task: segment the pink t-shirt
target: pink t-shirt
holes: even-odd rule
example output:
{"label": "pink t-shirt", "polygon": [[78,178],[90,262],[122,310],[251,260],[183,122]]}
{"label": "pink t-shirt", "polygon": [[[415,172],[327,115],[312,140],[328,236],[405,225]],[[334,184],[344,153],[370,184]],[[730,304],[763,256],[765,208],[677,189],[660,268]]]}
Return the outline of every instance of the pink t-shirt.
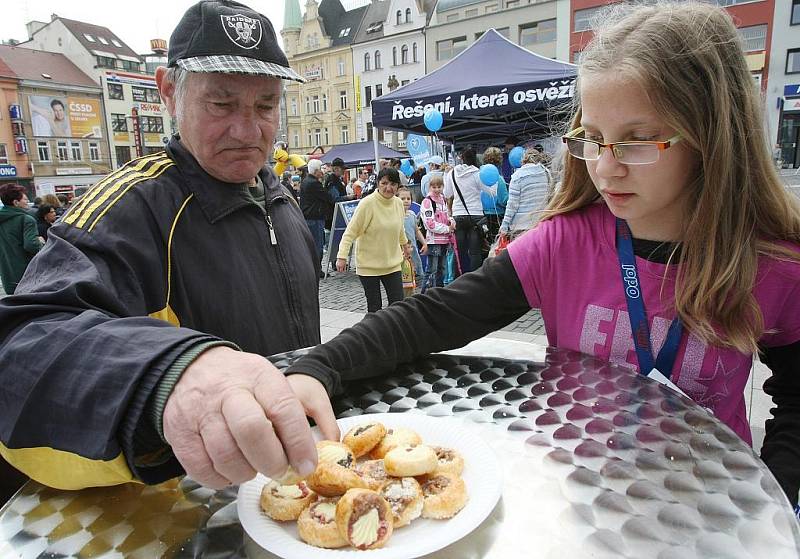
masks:
{"label": "pink t-shirt", "polygon": [[[615,245],[615,218],[604,203],[597,203],[578,211],[543,222],[508,246],[508,251],[531,307],[541,309],[549,345],[580,351],[638,371],[638,365]],[[708,345],[684,329],[671,380],[696,402],[710,409],[743,439],[752,444],[745,406],[744,391],[752,364],[752,355]],[[753,293],[763,314],[766,333],[760,341],[766,348],[787,345],[800,340],[800,264],[761,257]],[[675,267],[651,262],[636,257],[642,293],[650,325],[652,350],[657,356],[675,313],[670,311],[674,297]]]}

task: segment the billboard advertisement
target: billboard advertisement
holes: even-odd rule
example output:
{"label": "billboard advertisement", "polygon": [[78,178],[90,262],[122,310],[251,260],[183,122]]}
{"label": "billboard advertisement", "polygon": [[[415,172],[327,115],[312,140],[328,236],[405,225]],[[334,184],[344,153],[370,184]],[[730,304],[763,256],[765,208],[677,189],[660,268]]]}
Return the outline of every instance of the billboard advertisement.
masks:
{"label": "billboard advertisement", "polygon": [[96,98],[65,96],[48,96],[30,95],[29,102],[33,132],[33,136],[84,138],[102,138],[102,123],[101,100]]}

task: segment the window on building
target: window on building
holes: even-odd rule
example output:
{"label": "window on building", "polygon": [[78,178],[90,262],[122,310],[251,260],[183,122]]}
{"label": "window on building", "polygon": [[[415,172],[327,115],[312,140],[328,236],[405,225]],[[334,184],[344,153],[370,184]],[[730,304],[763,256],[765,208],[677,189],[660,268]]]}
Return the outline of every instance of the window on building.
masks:
{"label": "window on building", "polygon": [[80,141],[70,141],[70,152],[72,160],[79,161],[83,160],[82,151],[82,145]]}
{"label": "window on building", "polygon": [[313,96],[312,97],[312,105],[313,113],[319,113],[320,111],[320,103],[319,96],[315,95]]}
{"label": "window on building", "polygon": [[556,40],[556,19],[550,19],[543,21],[521,25],[519,28],[519,40],[518,44],[522,46],[547,43],[552,42]]}
{"label": "window on building", "polygon": [[314,130],[314,144],[312,145],[317,146],[322,145],[321,138],[321,130],[318,128]]}
{"label": "window on building", "polygon": [[298,106],[297,101],[295,98],[291,98],[290,101],[290,108],[291,116],[298,116]]}
{"label": "window on building", "polygon": [[788,74],[793,74],[800,73],[800,48],[796,49],[791,49],[787,51],[787,57],[785,73]]}
{"label": "window on building", "polygon": [[[371,68],[370,67],[370,55],[368,52],[364,54],[364,70],[368,72]],[[376,69],[377,67],[377,61],[376,63]]]}
{"label": "window on building", "polygon": [[404,44],[401,48],[401,64],[408,64],[408,46]]}
{"label": "window on building", "polygon": [[344,76],[345,74],[345,62],[343,59],[339,59],[337,63],[337,66],[338,76]]}
{"label": "window on building", "polygon": [[349,142],[349,132],[348,127],[347,125],[343,125],[341,129],[340,134],[341,143],[344,144],[348,144]]}
{"label": "window on building", "polygon": [[439,61],[451,59],[464,50],[467,46],[466,36],[462,36],[437,42],[436,45],[437,60]]}
{"label": "window on building", "polygon": [[407,8],[405,12],[405,22],[407,23],[411,23],[412,21],[412,12],[410,8]]}
{"label": "window on building", "polygon": [[412,46],[412,59],[414,63],[418,62],[418,49],[417,44],[415,41]]}
{"label": "window on building", "polygon": [[122,66],[124,70],[131,71],[139,71],[140,69],[140,64],[137,62],[125,60],[121,60]]}
{"label": "window on building", "polygon": [[95,38],[92,35],[84,33],[83,35],[87,41],[92,42],[92,43],[96,42]]}
{"label": "window on building", "polygon": [[115,146],[115,154],[118,168],[131,160],[131,150],[130,146]]}
{"label": "window on building", "polygon": [[519,0],[507,0],[506,3],[506,9],[515,8],[519,6],[520,4]]}
{"label": "window on building", "polygon": [[766,47],[767,24],[758,25],[738,28],[738,31],[743,42],[744,52],[750,52],[763,51]]}
{"label": "window on building", "polygon": [[342,90],[341,92],[340,90],[340,109],[342,110],[346,110],[348,106],[347,97],[347,92],[346,90]]}
{"label": "window on building", "polygon": [[381,55],[379,50],[376,50],[374,54],[375,66],[376,70],[381,68]]}
{"label": "window on building", "polygon": [[401,82],[401,86],[407,85],[410,81],[410,80],[405,79],[407,80],[402,80]]}
{"label": "window on building", "polygon": [[140,117],[140,122],[141,128],[143,133],[164,133],[163,120],[161,117],[148,116]]}
{"label": "window on building", "polygon": [[298,132],[294,132],[293,137],[293,147],[298,148],[300,147],[299,133]]}
{"label": "window on building", "polygon": [[598,7],[588,8],[574,11],[574,31],[579,32],[591,30],[594,22],[594,18],[604,9],[603,5]]}
{"label": "window on building", "polygon": [[478,14],[478,9],[476,8],[474,9],[470,9],[466,10],[465,15],[465,17],[469,18],[470,17],[476,17]]}
{"label": "window on building", "polygon": [[800,0],[793,0],[791,12],[791,16],[790,23],[792,25],[800,25]]}
{"label": "window on building", "polygon": [[104,37],[100,36],[98,36],[97,39],[104,45],[109,45],[109,43]]}
{"label": "window on building", "polygon": [[368,107],[371,105],[372,95],[372,87],[370,86],[365,86],[364,106]]}
{"label": "window on building", "polygon": [[47,141],[37,141],[37,152],[39,161],[46,162],[51,162],[50,148]]}
{"label": "window on building", "polygon": [[396,66],[397,64],[397,47],[395,46],[392,51],[393,57],[393,63],[392,61],[393,66]]}
{"label": "window on building", "polygon": [[446,18],[446,22],[453,22],[458,20],[459,18],[459,14],[457,13],[450,13],[452,14],[447,14]]}
{"label": "window on building", "polygon": [[126,116],[125,114],[115,113],[111,113],[112,121],[112,132],[127,132],[128,128]]}
{"label": "window on building", "polygon": [[62,161],[67,161],[69,158],[69,152],[67,142],[66,140],[57,141],[57,158]]}
{"label": "window on building", "polygon": [[310,130],[307,133],[307,145],[310,146],[312,145],[312,134]]}
{"label": "window on building", "polygon": [[493,13],[498,11],[498,4],[491,4],[485,7],[485,13]]}
{"label": "window on building", "polygon": [[376,98],[381,96],[382,94],[382,84],[376,84],[375,87],[375,96]]}
{"label": "window on building", "polygon": [[133,86],[132,89],[132,97],[134,101],[152,103],[160,103],[161,101],[157,88],[148,88]]}
{"label": "window on building", "polygon": [[373,139],[373,126],[371,122],[367,122],[366,125],[367,137],[367,141],[372,141]]}
{"label": "window on building", "polygon": [[399,9],[396,13],[396,25],[400,25],[402,21],[402,11],[400,10]]}
{"label": "window on building", "polygon": [[107,83],[107,86],[109,99],[120,100],[124,99],[124,95],[123,88],[122,84],[111,83]]}
{"label": "window on building", "polygon": [[324,130],[324,145],[328,145],[330,144],[329,139],[329,132],[327,127],[326,127],[322,130]]}
{"label": "window on building", "polygon": [[114,58],[102,56],[96,56],[97,67],[113,69],[116,67],[116,59]]}
{"label": "window on building", "polygon": [[100,161],[100,150],[98,142],[89,142],[90,160],[95,162]]}
{"label": "window on building", "polygon": [[122,44],[118,41],[115,39],[111,39],[112,44],[117,47],[120,48],[122,48]]}
{"label": "window on building", "polygon": [[305,100],[306,108],[306,114],[311,114],[311,109],[310,98],[307,96]]}
{"label": "window on building", "polygon": [[341,29],[339,34],[339,38],[342,38],[348,36],[351,30],[351,27]]}
{"label": "window on building", "polygon": [[0,144],[0,164],[8,164],[9,160],[7,152],[7,148],[6,144]]}
{"label": "window on building", "polygon": [[327,94],[323,94],[322,99],[322,112],[327,112],[328,110],[328,103]]}

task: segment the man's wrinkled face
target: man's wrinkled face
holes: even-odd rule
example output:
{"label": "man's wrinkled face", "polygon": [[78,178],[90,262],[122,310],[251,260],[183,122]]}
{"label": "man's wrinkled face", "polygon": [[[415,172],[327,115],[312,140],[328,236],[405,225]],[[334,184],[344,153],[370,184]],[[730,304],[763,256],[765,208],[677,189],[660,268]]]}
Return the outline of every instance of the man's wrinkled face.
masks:
{"label": "man's wrinkled face", "polygon": [[281,87],[281,79],[268,77],[228,74],[207,74],[193,73],[188,76],[182,103],[177,103],[174,86],[168,82],[161,84],[161,90],[169,111],[177,117],[182,144],[190,151],[204,170],[219,180],[230,183],[245,183],[251,180],[265,164],[272,149],[279,120],[279,106]]}

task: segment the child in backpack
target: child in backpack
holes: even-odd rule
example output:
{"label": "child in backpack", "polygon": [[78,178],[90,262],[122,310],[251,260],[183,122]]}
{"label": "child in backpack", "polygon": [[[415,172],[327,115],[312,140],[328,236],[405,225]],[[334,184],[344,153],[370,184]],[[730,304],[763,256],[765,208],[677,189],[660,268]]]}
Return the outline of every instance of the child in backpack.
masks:
{"label": "child in backpack", "polygon": [[423,283],[421,291],[423,294],[428,288],[443,286],[445,271],[446,256],[455,228],[455,222],[449,215],[446,201],[442,193],[444,186],[444,181],[442,175],[435,175],[430,178],[428,185],[428,194],[421,203],[421,217],[426,233],[428,265],[428,270]]}
{"label": "child in backpack", "polygon": [[[578,65],[574,114],[563,140],[565,145],[563,181],[537,224],[475,272],[462,276],[444,289],[436,289],[370,317],[298,360],[289,370],[312,371],[331,385],[392,371],[396,363],[461,344],[503,327],[533,308],[541,309],[549,345],[589,354],[644,375],[664,377],[700,405],[708,409],[747,443],[752,445],[744,395],[756,351],[773,373],[763,386],[775,403],[760,454],[796,508],[800,486],[800,203],[784,186],[773,164],[762,118],[762,101],[744,57],[742,41],[727,10],[700,1],[666,1],[641,5],[615,4],[602,13]],[[414,324],[414,331],[394,336],[396,324]],[[373,351],[376,338],[382,341],[380,355]]]}
{"label": "child in backpack", "polygon": [[[416,213],[411,209],[412,197],[411,190],[407,187],[401,186],[398,190],[398,196],[403,203],[405,211],[404,224],[406,236],[411,245],[411,262],[413,266],[412,277],[414,281],[405,283],[413,283],[413,285],[404,285],[404,290],[407,296],[414,293],[413,291],[417,284],[417,277],[421,282],[424,272],[420,254],[427,254],[427,248],[425,236],[421,232],[417,223],[418,219]],[[416,245],[419,241],[421,249]]]}

